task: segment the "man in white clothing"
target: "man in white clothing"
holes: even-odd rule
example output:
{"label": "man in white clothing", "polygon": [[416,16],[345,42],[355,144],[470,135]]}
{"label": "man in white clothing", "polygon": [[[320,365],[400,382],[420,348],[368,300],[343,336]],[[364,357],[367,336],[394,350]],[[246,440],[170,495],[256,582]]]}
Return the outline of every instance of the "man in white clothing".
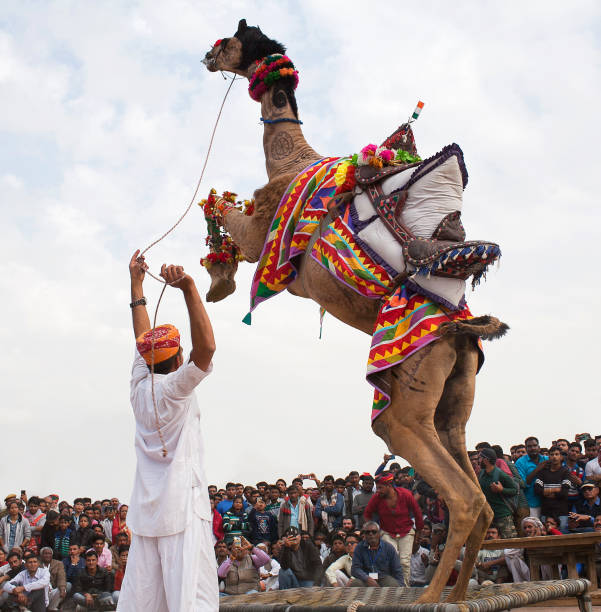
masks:
{"label": "man in white clothing", "polygon": [[[212,533],[212,518],[203,463],[203,445],[200,427],[200,412],[193,390],[212,370],[211,360],[215,349],[212,327],[193,280],[180,266],[162,266],[161,275],[167,283],[182,290],[189,315],[192,343],[190,358],[184,363],[178,330],[169,324],[151,329],[142,287],[147,266],[137,250],[130,262],[133,327],[137,342],[137,351],[132,370],[131,401],[136,423],[135,444],[137,467],[127,522],[133,535],[117,610],[124,612],[190,612],[218,610],[219,602]],[[151,370],[154,363],[154,401]]]}
{"label": "man in white clothing", "polygon": [[48,594],[50,583],[50,574],[48,570],[44,568],[40,568],[37,556],[31,552],[26,552],[24,556],[26,569],[22,571],[11,580],[4,585],[3,589],[14,597],[13,602],[25,607],[33,612],[42,612],[46,611],[49,601]]}

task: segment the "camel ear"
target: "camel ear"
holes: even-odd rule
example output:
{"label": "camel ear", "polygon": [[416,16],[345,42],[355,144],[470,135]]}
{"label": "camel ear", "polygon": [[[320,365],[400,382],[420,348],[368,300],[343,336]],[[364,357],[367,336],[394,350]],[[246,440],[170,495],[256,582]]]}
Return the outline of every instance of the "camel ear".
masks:
{"label": "camel ear", "polygon": [[247,23],[245,19],[241,19],[238,25],[238,29],[235,36],[238,37],[244,33],[247,28]]}

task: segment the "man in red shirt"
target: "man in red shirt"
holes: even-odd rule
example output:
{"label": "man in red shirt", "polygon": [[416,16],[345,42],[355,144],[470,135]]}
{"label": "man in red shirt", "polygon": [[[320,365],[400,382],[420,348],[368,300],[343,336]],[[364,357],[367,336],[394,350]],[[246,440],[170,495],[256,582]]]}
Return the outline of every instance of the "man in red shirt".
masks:
{"label": "man in red shirt", "polygon": [[[421,511],[411,492],[406,489],[394,486],[394,475],[390,472],[384,472],[376,479],[376,494],[372,496],[364,512],[364,518],[371,521],[374,514],[378,515],[382,532],[382,539],[393,545],[398,552],[405,579],[405,587],[410,585],[410,564],[414,537],[419,537],[424,524]],[[413,521],[412,516],[415,521],[415,530]]]}

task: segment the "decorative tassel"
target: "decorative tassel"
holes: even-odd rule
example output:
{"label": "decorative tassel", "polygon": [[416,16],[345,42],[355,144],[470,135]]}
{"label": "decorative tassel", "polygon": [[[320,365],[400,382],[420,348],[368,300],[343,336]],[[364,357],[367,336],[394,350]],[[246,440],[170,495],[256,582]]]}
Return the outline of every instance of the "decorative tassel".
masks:
{"label": "decorative tassel", "polygon": [[245,324],[250,326],[251,324],[251,312],[250,312],[243,318],[242,322]]}
{"label": "decorative tassel", "polygon": [[320,315],[320,324],[319,335],[319,339],[322,339],[323,322],[326,311],[324,307],[320,307],[319,311]]}

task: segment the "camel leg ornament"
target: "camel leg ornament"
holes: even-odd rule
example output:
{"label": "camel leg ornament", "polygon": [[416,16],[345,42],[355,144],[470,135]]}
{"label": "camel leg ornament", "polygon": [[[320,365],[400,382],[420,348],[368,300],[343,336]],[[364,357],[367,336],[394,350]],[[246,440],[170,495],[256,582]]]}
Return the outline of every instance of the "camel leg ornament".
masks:
{"label": "camel leg ornament", "polygon": [[[474,338],[478,336],[490,339],[502,335],[508,327],[490,316],[483,321],[477,319],[458,321],[440,327],[441,337],[407,357],[403,362],[384,371],[390,394],[390,405],[372,424],[373,431],[385,441],[390,451],[405,458],[444,499],[450,511],[450,528],[447,543],[434,578],[418,602],[438,602],[463,545],[467,544],[463,565],[457,583],[447,600],[463,601],[476,556],[492,516],[468,459],[465,443],[465,427],[472,408],[479,355]],[[228,201],[223,202],[222,224],[244,258],[250,262],[258,262],[280,201],[294,178],[307,167],[324,158],[310,147],[302,134],[294,91],[298,80],[294,68],[281,44],[241,20],[234,36],[218,40],[203,60],[209,71],[228,71],[248,78],[250,96],[260,103],[264,126],[263,141],[268,183],[254,194],[254,211],[247,215]],[[298,265],[298,275],[286,289],[295,295],[313,300],[334,316],[354,328],[371,335],[379,312],[380,300],[365,297],[340,281],[311,257],[307,250]],[[218,300],[231,293],[235,266],[226,269],[208,268],[213,280],[208,298]]]}

